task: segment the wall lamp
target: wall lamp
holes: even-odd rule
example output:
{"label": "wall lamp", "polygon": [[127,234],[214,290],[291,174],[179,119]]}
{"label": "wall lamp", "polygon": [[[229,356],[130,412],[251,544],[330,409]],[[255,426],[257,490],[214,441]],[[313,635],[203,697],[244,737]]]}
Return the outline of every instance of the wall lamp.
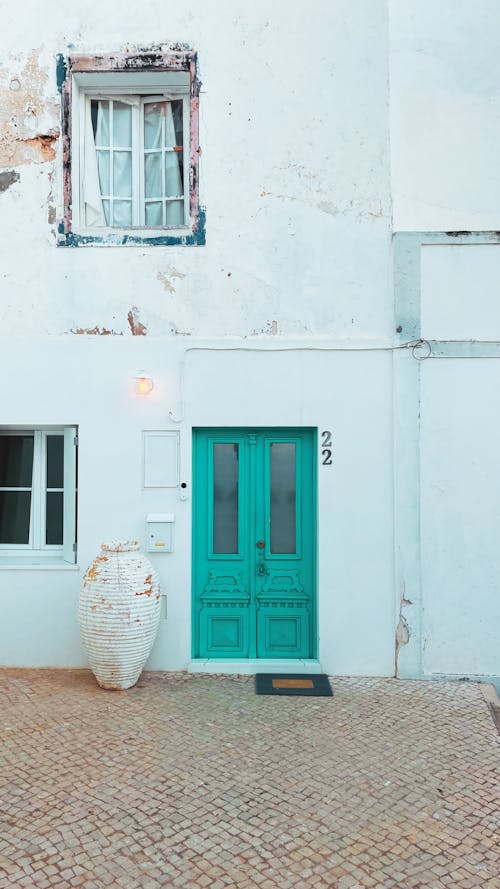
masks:
{"label": "wall lamp", "polygon": [[137,372],[134,376],[134,390],[135,394],[143,396],[149,394],[152,390],[154,386],[153,379],[144,371],[142,370]]}

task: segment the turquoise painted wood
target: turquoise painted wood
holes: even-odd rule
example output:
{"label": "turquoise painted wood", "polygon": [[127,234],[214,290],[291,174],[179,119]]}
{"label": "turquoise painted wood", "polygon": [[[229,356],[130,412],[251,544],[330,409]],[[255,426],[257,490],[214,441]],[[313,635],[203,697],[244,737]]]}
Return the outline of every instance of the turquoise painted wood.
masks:
{"label": "turquoise painted wood", "polygon": [[194,429],[193,436],[193,652],[195,657],[223,658],[307,658],[316,656],[316,432],[312,429],[223,429]]}

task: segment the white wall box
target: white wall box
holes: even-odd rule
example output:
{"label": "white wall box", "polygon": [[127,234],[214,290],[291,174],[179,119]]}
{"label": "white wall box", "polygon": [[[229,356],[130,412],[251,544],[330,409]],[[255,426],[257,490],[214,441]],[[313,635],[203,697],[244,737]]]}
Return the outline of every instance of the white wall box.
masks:
{"label": "white wall box", "polygon": [[144,488],[163,487],[177,487],[179,483],[179,432],[175,430],[144,430],[143,435],[143,464],[144,468],[143,483]]}

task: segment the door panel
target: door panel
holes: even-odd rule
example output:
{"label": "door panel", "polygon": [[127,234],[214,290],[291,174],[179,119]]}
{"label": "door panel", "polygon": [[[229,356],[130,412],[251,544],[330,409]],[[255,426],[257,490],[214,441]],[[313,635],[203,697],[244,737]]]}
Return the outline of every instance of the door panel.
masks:
{"label": "door panel", "polygon": [[193,600],[194,654],[199,657],[312,657],[315,649],[315,430],[220,429],[194,431]]}

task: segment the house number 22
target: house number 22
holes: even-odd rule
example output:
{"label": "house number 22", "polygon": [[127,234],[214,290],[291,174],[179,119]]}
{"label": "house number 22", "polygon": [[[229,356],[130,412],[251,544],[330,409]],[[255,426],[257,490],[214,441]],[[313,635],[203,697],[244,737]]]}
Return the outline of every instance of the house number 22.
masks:
{"label": "house number 22", "polygon": [[330,430],[325,430],[321,432],[322,443],[321,445],[322,465],[328,466],[332,466],[332,434]]}

